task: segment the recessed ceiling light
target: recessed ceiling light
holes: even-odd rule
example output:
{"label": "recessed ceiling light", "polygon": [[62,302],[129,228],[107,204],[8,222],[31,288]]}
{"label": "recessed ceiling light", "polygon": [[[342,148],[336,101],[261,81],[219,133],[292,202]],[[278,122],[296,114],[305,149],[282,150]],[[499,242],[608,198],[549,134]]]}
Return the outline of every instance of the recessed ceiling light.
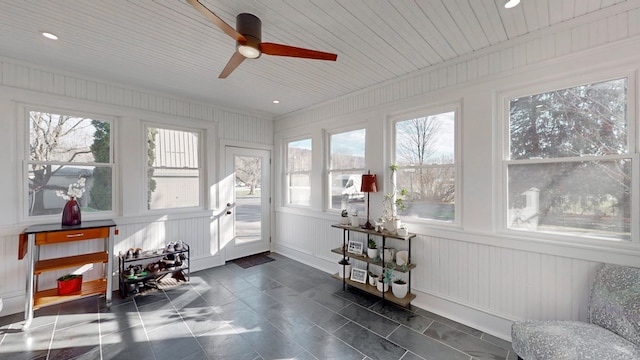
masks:
{"label": "recessed ceiling light", "polygon": [[504,7],[508,9],[512,8],[516,6],[520,3],[520,0],[507,0],[505,3]]}
{"label": "recessed ceiling light", "polygon": [[273,100],[274,105],[275,104],[279,104],[281,102],[278,100]]}
{"label": "recessed ceiling light", "polygon": [[56,35],[48,32],[42,32],[42,35],[47,38],[52,40],[56,40],[59,38]]}

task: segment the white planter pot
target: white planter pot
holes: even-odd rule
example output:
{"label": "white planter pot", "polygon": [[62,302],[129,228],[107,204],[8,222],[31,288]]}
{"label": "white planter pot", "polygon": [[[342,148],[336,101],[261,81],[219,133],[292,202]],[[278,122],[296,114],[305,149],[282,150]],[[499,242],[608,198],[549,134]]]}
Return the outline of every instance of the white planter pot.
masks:
{"label": "white planter pot", "polygon": [[351,274],[351,266],[350,264],[346,265],[343,265],[339,264],[339,277],[342,278],[350,278]]}
{"label": "white planter pot", "polygon": [[377,285],[376,286],[379,292],[385,292],[389,291],[389,284],[382,281],[377,281]]}
{"label": "white planter pot", "polygon": [[394,282],[392,285],[392,291],[393,295],[397,298],[403,298],[407,295],[408,291],[408,285],[407,283],[403,284],[398,284]]}
{"label": "white planter pot", "polygon": [[359,225],[359,217],[357,216],[351,216],[351,226],[354,227],[358,227]]}
{"label": "white planter pot", "polygon": [[369,276],[368,279],[369,285],[373,286],[377,286],[378,278],[378,276],[376,275],[372,276]]}
{"label": "white planter pot", "polygon": [[341,217],[341,224],[344,225],[349,225],[349,217]]}
{"label": "white planter pot", "polygon": [[402,236],[408,236],[408,229],[406,228],[398,228],[397,231],[397,235]]}
{"label": "white planter pot", "polygon": [[396,231],[394,223],[392,220],[388,220],[384,222],[383,226],[386,231],[392,233]]}
{"label": "white planter pot", "polygon": [[377,247],[376,249],[367,248],[367,254],[368,258],[373,259],[375,259],[378,255],[378,251]]}

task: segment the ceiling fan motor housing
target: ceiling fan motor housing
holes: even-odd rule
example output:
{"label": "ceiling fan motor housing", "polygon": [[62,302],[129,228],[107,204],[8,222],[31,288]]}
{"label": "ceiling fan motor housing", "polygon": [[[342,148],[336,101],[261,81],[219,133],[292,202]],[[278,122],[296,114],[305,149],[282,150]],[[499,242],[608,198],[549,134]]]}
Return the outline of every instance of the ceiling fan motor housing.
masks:
{"label": "ceiling fan motor housing", "polygon": [[[260,46],[261,40],[261,20],[253,14],[245,13],[237,14],[236,21],[236,30],[246,38],[246,43],[237,42],[238,51],[247,57],[254,58],[258,58],[261,54]],[[256,50],[257,50],[257,56],[246,56],[240,48],[242,46],[247,46]]]}

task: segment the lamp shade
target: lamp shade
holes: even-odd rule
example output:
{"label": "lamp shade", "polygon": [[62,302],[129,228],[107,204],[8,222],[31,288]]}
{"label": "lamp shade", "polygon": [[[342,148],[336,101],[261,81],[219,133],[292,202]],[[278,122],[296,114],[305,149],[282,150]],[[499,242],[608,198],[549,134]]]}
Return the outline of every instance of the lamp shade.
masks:
{"label": "lamp shade", "polygon": [[378,192],[376,179],[376,175],[374,174],[364,174],[362,175],[361,184],[361,192],[368,192],[366,193],[374,192]]}

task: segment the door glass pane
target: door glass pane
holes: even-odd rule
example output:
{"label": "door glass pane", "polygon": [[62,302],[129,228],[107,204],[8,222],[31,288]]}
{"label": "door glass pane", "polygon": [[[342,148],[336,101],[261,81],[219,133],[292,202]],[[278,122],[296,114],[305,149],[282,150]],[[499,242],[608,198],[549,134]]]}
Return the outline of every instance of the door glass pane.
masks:
{"label": "door glass pane", "polygon": [[240,156],[236,155],[234,158],[234,167],[236,180],[235,187],[235,201],[236,205],[235,210],[236,244],[251,242],[261,240],[261,211],[262,207],[261,194],[262,159],[260,157],[246,156]]}

